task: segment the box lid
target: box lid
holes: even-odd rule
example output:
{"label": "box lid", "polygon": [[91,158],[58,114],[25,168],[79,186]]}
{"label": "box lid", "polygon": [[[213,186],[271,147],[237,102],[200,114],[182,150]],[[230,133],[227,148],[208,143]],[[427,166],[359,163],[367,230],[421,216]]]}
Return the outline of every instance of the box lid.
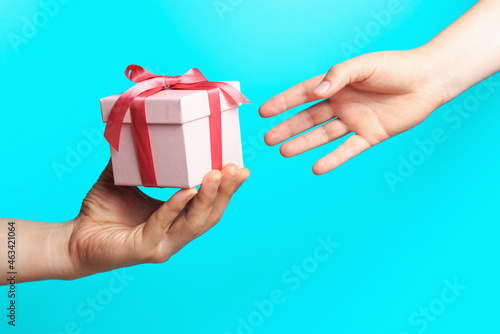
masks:
{"label": "box lid", "polygon": [[[208,116],[210,112],[209,108],[208,93],[204,90],[185,90],[167,89],[159,92],[146,98],[145,102],[146,112],[146,117],[149,124],[180,124],[185,123]],[[121,94],[111,96],[100,99],[103,122],[107,122],[109,115],[114,104]],[[234,102],[228,94],[221,90],[220,91],[221,110],[225,111],[239,106],[240,104]],[[130,109],[128,109],[124,119],[124,123],[131,123]],[[236,81],[227,81],[227,83],[240,90],[240,84]]]}

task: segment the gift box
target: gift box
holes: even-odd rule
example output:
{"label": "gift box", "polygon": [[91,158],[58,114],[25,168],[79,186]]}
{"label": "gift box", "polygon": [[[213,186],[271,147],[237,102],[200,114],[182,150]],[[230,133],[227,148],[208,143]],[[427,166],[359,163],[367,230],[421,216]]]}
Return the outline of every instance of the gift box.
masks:
{"label": "gift box", "polygon": [[110,145],[115,185],[189,188],[201,184],[203,178],[211,169],[221,169],[224,164],[232,163],[243,168],[243,163],[238,108],[241,104],[249,102],[239,91],[240,87],[237,81],[219,82],[210,82],[195,68],[183,76],[173,77],[155,75],[135,65],[126,69],[126,76],[139,83],[123,94],[101,98],[101,106],[103,122],[107,122],[105,135]]}

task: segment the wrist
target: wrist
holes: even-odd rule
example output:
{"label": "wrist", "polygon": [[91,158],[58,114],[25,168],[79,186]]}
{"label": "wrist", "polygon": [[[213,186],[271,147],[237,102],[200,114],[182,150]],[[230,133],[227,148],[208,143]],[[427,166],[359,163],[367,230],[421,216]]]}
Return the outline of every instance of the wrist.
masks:
{"label": "wrist", "polygon": [[457,72],[450,59],[440,53],[439,49],[430,43],[413,50],[421,60],[422,68],[425,77],[429,86],[432,90],[436,97],[437,104],[436,108],[447,103],[462,93],[463,91],[460,86],[456,74]]}
{"label": "wrist", "polygon": [[9,258],[12,262],[11,267],[7,267],[7,252],[2,253],[6,255],[0,255],[0,269],[4,274],[9,271],[16,271],[16,283],[53,279],[60,279],[65,280],[78,278],[69,257],[68,246],[73,227],[73,221],[61,223],[51,223],[14,219],[0,219],[0,244],[6,244],[7,237],[7,224],[12,223],[14,228],[12,245],[14,254]]}
{"label": "wrist", "polygon": [[75,269],[75,267],[70,255],[69,247],[69,243],[73,230],[74,220],[64,222],[50,224],[51,226],[47,240],[46,250],[47,248],[47,262],[49,266],[48,271],[51,275],[50,279],[73,280],[79,277]]}

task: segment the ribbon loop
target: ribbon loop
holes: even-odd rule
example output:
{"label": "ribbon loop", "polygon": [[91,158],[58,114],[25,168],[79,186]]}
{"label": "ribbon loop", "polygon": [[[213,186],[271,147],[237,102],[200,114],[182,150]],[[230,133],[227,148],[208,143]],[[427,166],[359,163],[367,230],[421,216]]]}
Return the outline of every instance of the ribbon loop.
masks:
{"label": "ribbon loop", "polygon": [[137,65],[129,65],[126,69],[125,74],[129,80],[130,80],[137,83],[159,76],[152,73],[148,71],[142,67]]}

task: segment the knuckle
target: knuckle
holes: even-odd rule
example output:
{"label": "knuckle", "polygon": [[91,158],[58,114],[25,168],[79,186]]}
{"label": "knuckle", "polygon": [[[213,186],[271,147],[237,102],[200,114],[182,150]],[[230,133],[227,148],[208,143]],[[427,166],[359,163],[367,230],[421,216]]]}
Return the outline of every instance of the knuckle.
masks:
{"label": "knuckle", "polygon": [[192,237],[195,238],[203,234],[204,229],[204,225],[195,225],[190,228],[191,233]]}
{"label": "knuckle", "polygon": [[221,218],[222,218],[222,214],[220,215],[211,222],[210,226],[213,226],[220,222]]}
{"label": "knuckle", "polygon": [[329,74],[333,77],[342,76],[343,72],[343,66],[340,64],[336,64],[338,65],[335,65],[330,69]]}
{"label": "knuckle", "polygon": [[283,93],[281,93],[273,100],[274,106],[274,108],[280,112],[286,111],[287,109],[287,104],[286,99]]}
{"label": "knuckle", "polygon": [[309,126],[313,126],[315,123],[314,115],[312,113],[310,109],[307,109],[303,111],[303,119],[304,125]]}
{"label": "knuckle", "polygon": [[[218,189],[215,189],[211,192],[205,197],[204,204],[206,208],[210,208],[214,204],[216,197],[217,199],[218,193]],[[220,184],[219,187],[217,188],[220,188]]]}
{"label": "knuckle", "polygon": [[375,134],[375,138],[377,142],[377,144],[382,142],[383,141],[389,138],[389,137],[385,131],[381,131],[381,132]]}
{"label": "knuckle", "polygon": [[325,126],[322,126],[318,128],[318,131],[321,138],[321,142],[329,142],[331,139],[331,137]]}
{"label": "knuckle", "polygon": [[338,129],[342,132],[348,132],[349,130],[349,126],[348,128],[347,124],[341,121],[336,121],[338,122],[335,122],[338,127]]}
{"label": "knuckle", "polygon": [[337,157],[339,161],[345,161],[356,155],[354,149],[350,147],[345,147],[341,153],[340,156],[342,158]]}
{"label": "knuckle", "polygon": [[146,261],[146,262],[151,263],[160,264],[158,263],[163,263],[169,260],[171,256],[171,254],[167,252],[159,245],[155,247],[154,247],[150,250],[146,254],[144,257]]}
{"label": "knuckle", "polygon": [[346,70],[346,66],[342,63],[336,65],[331,68],[327,76],[328,76],[330,80],[333,80],[338,81],[346,85],[348,84],[350,80],[350,76]]}
{"label": "knuckle", "polygon": [[150,264],[151,263],[159,264],[162,263],[167,262],[170,258],[171,257],[170,254],[158,254],[151,258]]}
{"label": "knuckle", "polygon": [[200,210],[206,210],[210,208],[212,200],[208,197],[207,196],[203,196],[202,198],[201,196],[197,206],[196,207]]}
{"label": "knuckle", "polygon": [[155,222],[158,222],[163,225],[162,223],[166,220],[168,219],[168,213],[167,215],[164,208],[163,208],[159,210],[158,210],[154,213],[152,217]]}
{"label": "knuckle", "polygon": [[369,136],[365,139],[369,144],[373,146],[378,144],[386,140],[390,137],[388,133],[383,129],[378,129],[380,130],[375,131]]}
{"label": "knuckle", "polygon": [[309,116],[308,121],[309,121],[308,125],[313,126],[324,122],[328,117],[328,102],[323,101],[316,105],[315,104],[315,108],[306,109],[306,110]]}
{"label": "knuckle", "polygon": [[167,211],[174,212],[179,212],[185,207],[185,203],[180,201],[169,201],[166,203],[167,207]]}

